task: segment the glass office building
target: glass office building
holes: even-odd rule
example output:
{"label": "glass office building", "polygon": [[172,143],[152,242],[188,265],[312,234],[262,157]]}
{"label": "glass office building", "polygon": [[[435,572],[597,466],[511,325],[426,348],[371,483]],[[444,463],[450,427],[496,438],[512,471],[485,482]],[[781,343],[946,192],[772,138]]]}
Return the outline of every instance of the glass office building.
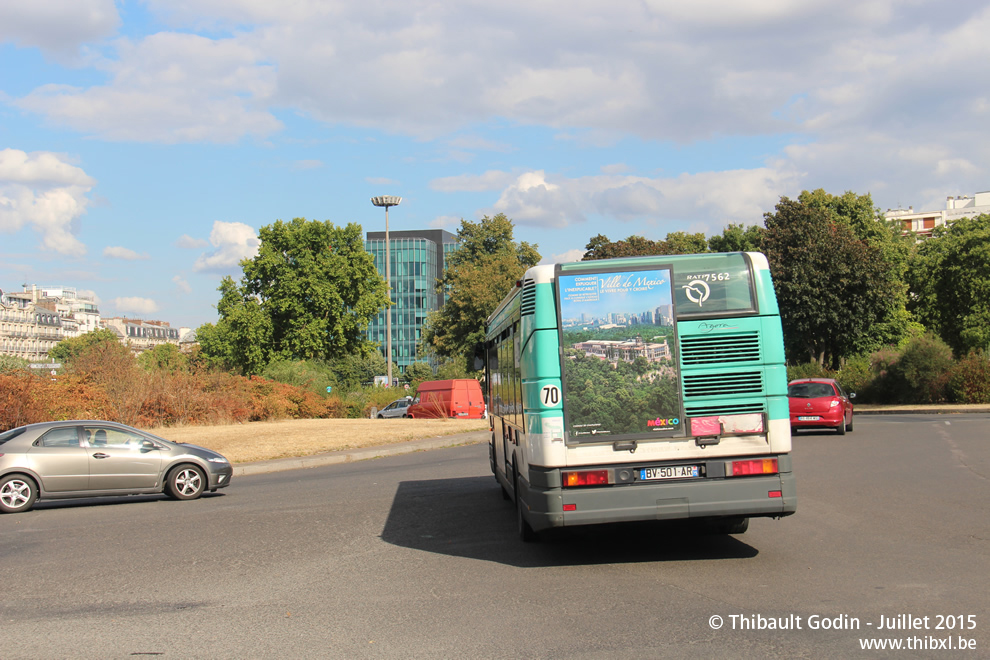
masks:
{"label": "glass office building", "polygon": [[[416,348],[428,313],[439,310],[444,304],[445,294],[436,292],[437,282],[442,276],[445,266],[445,256],[456,248],[456,235],[443,230],[413,230],[409,231],[390,231],[391,284],[393,305],[392,310],[392,340],[393,362],[398,365],[400,372],[417,360]],[[367,232],[366,249],[374,258],[379,274],[385,276],[385,232]],[[386,344],[385,330],[386,326],[384,311],[369,324],[368,339],[379,344],[384,355]]]}

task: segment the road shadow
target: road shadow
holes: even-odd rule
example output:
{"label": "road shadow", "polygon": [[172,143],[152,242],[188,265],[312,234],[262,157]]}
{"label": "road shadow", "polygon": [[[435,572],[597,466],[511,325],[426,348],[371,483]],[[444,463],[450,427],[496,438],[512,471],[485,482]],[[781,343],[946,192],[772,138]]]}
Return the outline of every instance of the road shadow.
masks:
{"label": "road shadow", "polygon": [[[176,501],[161,492],[156,494],[117,495],[60,499],[49,499],[36,501],[31,510],[67,509],[81,507],[101,507],[153,502],[174,502]],[[221,492],[212,493],[206,492],[197,499],[208,499],[226,495]]]}
{"label": "road shadow", "polygon": [[512,503],[503,499],[500,489],[492,476],[400,482],[380,538],[390,544],[435,553],[501,563],[519,567],[538,567],[626,563],[753,558],[759,551],[733,536],[700,534],[695,527],[682,523],[661,521],[580,527],[556,530],[537,543],[524,543],[517,537],[515,509]]}

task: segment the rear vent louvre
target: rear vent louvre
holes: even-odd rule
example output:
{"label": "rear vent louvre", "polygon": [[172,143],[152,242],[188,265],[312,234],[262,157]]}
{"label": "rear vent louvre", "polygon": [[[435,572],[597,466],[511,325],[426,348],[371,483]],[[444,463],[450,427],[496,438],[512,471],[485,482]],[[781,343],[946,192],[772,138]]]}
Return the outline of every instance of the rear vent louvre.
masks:
{"label": "rear vent louvre", "polygon": [[710,375],[683,375],[683,386],[685,397],[717,397],[731,395],[742,395],[763,396],[763,385],[761,371],[749,372]]}
{"label": "rear vent louvre", "polygon": [[536,289],[534,280],[530,278],[524,280],[522,290],[520,304],[520,312],[521,316],[532,315],[535,313],[536,303]]}
{"label": "rear vent louvre", "polygon": [[680,343],[682,364],[686,367],[719,364],[735,364],[761,361],[759,335],[755,332],[746,334],[709,336],[683,336]]}
{"label": "rear vent louvre", "polygon": [[720,405],[689,407],[685,407],[685,412],[687,417],[746,414],[757,413],[764,413],[765,409],[762,403],[755,403],[756,404]]}

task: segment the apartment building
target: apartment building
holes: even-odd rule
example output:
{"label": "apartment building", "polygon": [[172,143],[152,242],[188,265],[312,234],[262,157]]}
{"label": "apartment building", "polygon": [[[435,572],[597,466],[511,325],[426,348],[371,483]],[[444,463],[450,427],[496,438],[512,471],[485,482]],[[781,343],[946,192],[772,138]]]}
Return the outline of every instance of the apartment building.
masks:
{"label": "apartment building", "polygon": [[914,232],[920,236],[930,236],[935,228],[949,224],[960,218],[990,213],[990,191],[977,193],[973,196],[948,196],[946,202],[946,208],[937,210],[925,211],[915,211],[912,206],[907,209],[888,209],[884,214],[887,220],[896,220],[901,223],[902,233]]}
{"label": "apartment building", "polygon": [[0,354],[18,357],[34,362],[47,360],[49,351],[62,340],[78,336],[102,328],[108,328],[115,332],[121,342],[129,346],[134,353],[139,353],[164,343],[180,344],[180,338],[189,330],[172,328],[167,322],[119,318],[102,319],[94,297],[79,294],[73,287],[24,285],[21,292],[0,292]]}

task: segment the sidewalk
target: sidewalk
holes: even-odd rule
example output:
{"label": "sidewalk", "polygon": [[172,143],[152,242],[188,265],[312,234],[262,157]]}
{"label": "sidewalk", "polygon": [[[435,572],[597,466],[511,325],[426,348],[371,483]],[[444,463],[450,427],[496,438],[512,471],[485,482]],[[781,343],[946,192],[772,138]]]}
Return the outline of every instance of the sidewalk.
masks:
{"label": "sidewalk", "polygon": [[303,457],[293,457],[247,463],[233,464],[234,476],[267,473],[336,464],[404,454],[420,451],[487,442],[490,434],[487,430],[470,432],[403,442],[389,445],[331,452]]}

